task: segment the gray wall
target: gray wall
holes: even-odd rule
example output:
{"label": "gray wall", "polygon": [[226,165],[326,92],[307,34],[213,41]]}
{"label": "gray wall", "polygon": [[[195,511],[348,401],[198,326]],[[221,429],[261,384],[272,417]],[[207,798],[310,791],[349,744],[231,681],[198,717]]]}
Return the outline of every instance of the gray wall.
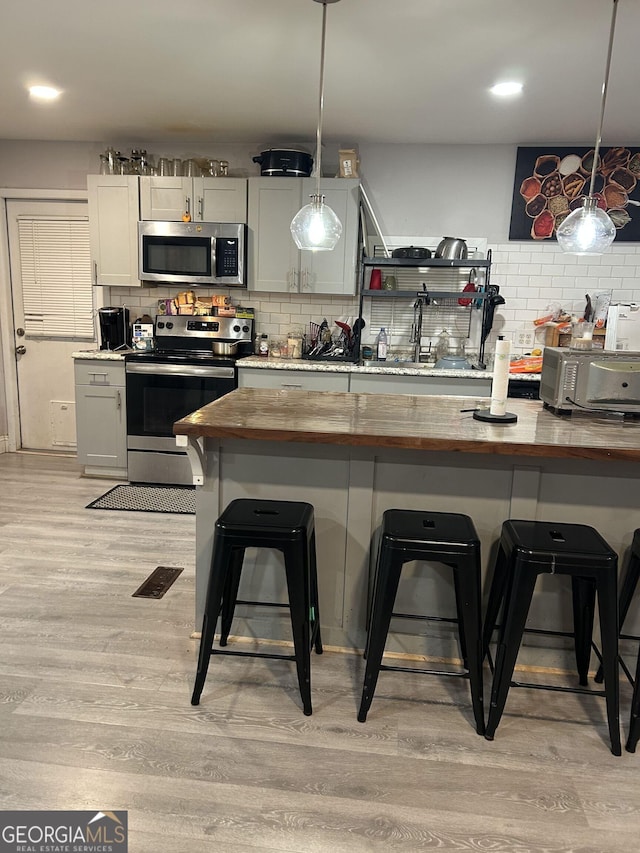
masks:
{"label": "gray wall", "polygon": [[[494,243],[507,239],[516,149],[510,145],[364,145],[360,147],[361,172],[383,230],[387,234],[417,235],[454,234],[484,236]],[[67,143],[0,140],[0,187],[6,188],[86,190],[86,174],[99,172],[99,153],[105,149],[101,143]],[[192,156],[225,158],[229,160],[231,173],[240,176],[259,175],[259,168],[250,158],[260,151],[260,145],[234,145],[172,149],[160,143],[139,143],[137,147],[146,147],[150,154],[187,158]],[[337,160],[337,145],[328,145],[323,161],[325,175],[334,174]],[[130,144],[122,144],[121,151],[130,151]]]}
{"label": "gray wall", "polygon": [[360,149],[362,175],[384,234],[401,236],[439,235],[487,237],[489,243],[505,242],[508,236],[516,152],[516,147],[508,145],[363,145]]}

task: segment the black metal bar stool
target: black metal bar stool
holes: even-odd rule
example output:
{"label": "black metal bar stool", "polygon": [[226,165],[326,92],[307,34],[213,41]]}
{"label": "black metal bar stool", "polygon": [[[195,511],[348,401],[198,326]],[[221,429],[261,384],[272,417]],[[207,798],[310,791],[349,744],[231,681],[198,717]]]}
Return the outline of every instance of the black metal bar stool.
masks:
{"label": "black metal bar stool", "polygon": [[629,732],[626,747],[627,751],[634,753],[640,736],[640,649],[639,651],[636,668],[634,687],[631,709]]}
{"label": "black metal bar stool", "polygon": [[[619,598],[619,611],[620,639],[639,641],[640,637],[623,633],[623,626],[640,577],[640,529],[636,529],[634,532],[627,569],[621,586]],[[629,733],[626,748],[630,752],[635,752],[640,735],[640,650],[639,648],[635,677],[630,673],[625,663],[620,659],[625,673],[634,686],[631,710]],[[602,666],[596,675],[595,681],[601,682],[603,677]]]}
{"label": "black metal bar stool", "polygon": [[[481,583],[480,542],[472,520],[467,516],[460,514],[391,509],[384,513],[375,577],[366,648],[366,669],[358,720],[364,723],[372,702],[380,670],[464,677],[469,678],[473,710],[478,734],[484,734],[481,640]],[[445,621],[457,624],[465,672],[458,672],[383,665],[382,658],[392,616],[403,618]],[[457,609],[457,619],[429,616],[394,613],[393,609],[403,564],[416,560],[439,562],[452,568]]]}
{"label": "black metal bar stool", "polygon": [[[516,686],[605,696],[612,753],[621,755],[619,715],[617,587],[617,555],[595,529],[584,525],[533,521],[508,520],[503,524],[493,579],[491,584],[483,634],[483,653],[487,655],[492,635],[502,608],[490,705],[485,737],[492,740],[502,715],[510,686]],[[561,687],[511,680],[524,632],[530,632],[562,636],[573,636],[580,687]],[[538,574],[568,574],[572,580],[574,632],[527,629],[525,626]],[[586,689],[597,592],[605,689],[601,691]]]}
{"label": "black metal bar stool", "polygon": [[[303,502],[239,499],[231,502],[216,521],[212,560],[206,600],[196,677],[191,703],[197,706],[206,678],[210,657],[215,654],[295,660],[300,691],[305,716],[312,713],[310,685],[310,650],[313,645],[317,654],[322,654],[319,615],[315,543],[314,510],[312,505]],[[236,604],[287,607],[290,611],[294,648],[294,655],[245,652],[213,648],[214,635],[219,616],[222,611],[221,646],[226,646]],[[283,552],[288,590],[288,604],[237,600],[245,550],[250,547],[275,549]]]}

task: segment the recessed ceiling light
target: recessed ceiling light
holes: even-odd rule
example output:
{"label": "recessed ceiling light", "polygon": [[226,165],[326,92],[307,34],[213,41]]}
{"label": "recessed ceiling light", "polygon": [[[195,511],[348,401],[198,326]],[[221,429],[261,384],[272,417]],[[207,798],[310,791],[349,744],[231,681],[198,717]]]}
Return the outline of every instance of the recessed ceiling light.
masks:
{"label": "recessed ceiling light", "polygon": [[495,95],[502,97],[513,96],[521,93],[523,88],[522,83],[511,81],[499,83],[490,88],[490,92]]}
{"label": "recessed ceiling light", "polygon": [[37,85],[29,87],[29,93],[31,97],[40,100],[55,100],[61,93],[61,91],[52,87]]}

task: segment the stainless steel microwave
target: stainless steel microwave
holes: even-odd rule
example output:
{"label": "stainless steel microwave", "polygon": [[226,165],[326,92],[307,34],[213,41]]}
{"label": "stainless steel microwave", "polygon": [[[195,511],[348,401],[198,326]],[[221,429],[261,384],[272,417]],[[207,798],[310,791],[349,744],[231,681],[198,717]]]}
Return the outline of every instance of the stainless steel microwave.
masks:
{"label": "stainless steel microwave", "polygon": [[138,222],[139,252],[139,276],[142,281],[197,286],[227,286],[246,287],[246,234],[247,228],[246,224],[225,223],[159,221],[146,220]]}

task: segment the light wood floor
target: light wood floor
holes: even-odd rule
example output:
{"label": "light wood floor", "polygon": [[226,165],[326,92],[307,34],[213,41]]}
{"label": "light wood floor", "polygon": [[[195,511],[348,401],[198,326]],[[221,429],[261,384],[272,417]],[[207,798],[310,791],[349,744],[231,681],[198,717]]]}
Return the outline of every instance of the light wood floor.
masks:
{"label": "light wood floor", "polygon": [[[302,716],[292,665],[283,662],[214,658],[199,708],[189,705],[198,643],[191,639],[194,589],[194,518],[185,516],[88,510],[84,507],[114,483],[80,478],[74,459],[26,454],[0,454],[0,809],[128,809],[131,853],[304,853],[384,851],[483,851],[487,853],[633,853],[640,848],[640,753],[614,758],[609,751],[602,699],[538,691],[512,690],[494,743],[474,734],[466,681],[383,672],[366,725],[355,721],[364,665],[359,655],[331,653],[313,659],[313,717]],[[185,570],[162,601],[130,597],[157,565],[182,566]],[[622,682],[623,730],[628,726],[630,686]]]}

